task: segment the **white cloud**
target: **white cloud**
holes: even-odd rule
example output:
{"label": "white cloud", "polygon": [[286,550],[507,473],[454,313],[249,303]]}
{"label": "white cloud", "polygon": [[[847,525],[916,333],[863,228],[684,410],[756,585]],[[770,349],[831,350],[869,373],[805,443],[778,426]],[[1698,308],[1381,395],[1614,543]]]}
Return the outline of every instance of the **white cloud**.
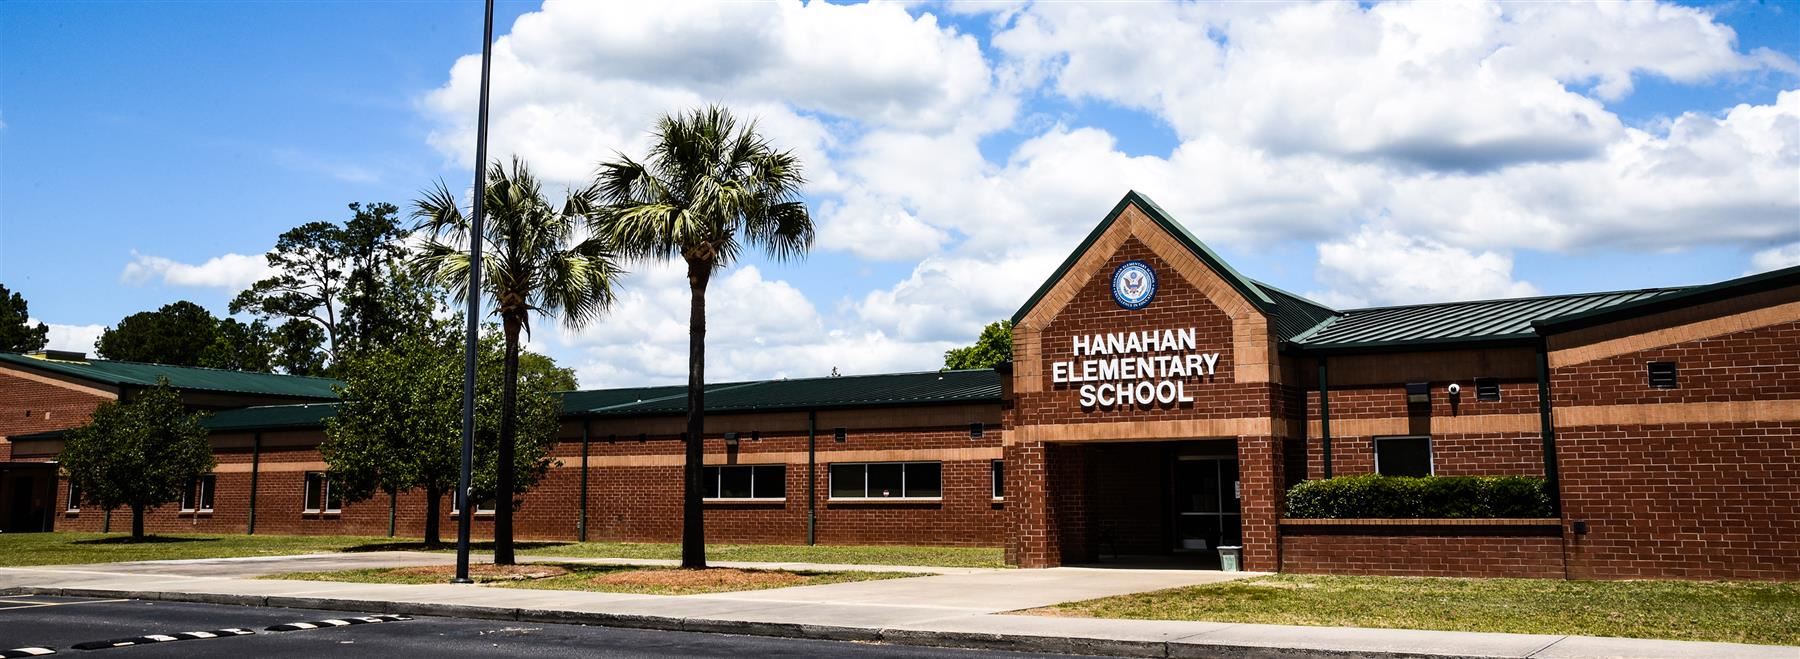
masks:
{"label": "white cloud", "polygon": [[[828,375],[833,367],[846,374],[916,369],[952,346],[931,342],[907,342],[891,339],[880,333],[829,329],[817,309],[802,293],[784,281],[766,279],[757,267],[747,266],[716,274],[707,292],[707,377],[710,382],[776,377],[811,377]],[[624,280],[620,298],[610,314],[580,331],[561,330],[558,341],[578,354],[566,364],[576,368],[583,387],[685,383],[687,368],[689,297],[683,263],[647,264]]]}
{"label": "white cloud", "polygon": [[[1320,245],[1315,287],[1330,303],[1351,305],[1528,295],[1537,287],[1512,277],[1513,250],[1670,250],[1698,244],[1775,246],[1800,240],[1800,92],[1783,93],[1774,104],[1700,109],[1654,125],[1627,125],[1607,106],[1647,76],[1688,83],[1795,69],[1783,55],[1738,51],[1733,33],[1702,10],[1668,5],[1350,4],[912,5],[685,3],[654,9],[553,1],[520,19],[496,45],[492,154],[522,154],[550,181],[581,182],[616,151],[641,154],[656,115],[717,100],[761,119],[765,134],[806,162],[820,248],[866,260],[913,263],[906,276],[820,300],[752,268],[722,272],[712,289],[709,379],[931,368],[944,348],[969,342],[985,323],[1009,316],[1127,189],[1150,195],[1204,241],[1251,248],[1295,242]],[[621,307],[586,332],[555,334],[588,386],[681,382],[685,373],[687,290],[679,271],[653,264],[627,281]],[[459,58],[444,86],[422,99],[434,147],[463,167],[471,164],[477,56]],[[1127,127],[1084,125],[1079,107],[1090,102],[1139,108],[1174,130],[1172,144],[1122,149]],[[930,16],[933,11],[984,15],[997,30],[985,59],[975,40]]]}
{"label": "white cloud", "polygon": [[246,255],[230,253],[211,258],[198,265],[179,262],[165,257],[140,254],[133,250],[133,261],[127,263],[120,276],[121,281],[136,285],[159,281],[165,285],[221,288],[232,290],[241,289],[273,274],[263,255]]}
{"label": "white cloud", "polygon": [[[95,349],[95,344],[105,327],[101,325],[72,325],[49,323],[44,323],[48,328],[46,349],[93,353]],[[27,323],[34,325],[45,322],[40,319],[30,318]]]}
{"label": "white cloud", "polygon": [[1592,82],[1601,99],[1616,99],[1630,91],[1633,74],[1652,74],[1688,83],[1761,67],[1793,71],[1794,62],[1769,51],[1742,55],[1734,50],[1735,35],[1702,10],[1649,3],[1568,4],[1484,3],[1352,4],[1128,4],[1043,3],[1032,6],[993,41],[1026,76],[1049,79],[1062,96],[1105,100],[1154,112],[1188,139],[1211,134],[1285,153],[1321,153],[1349,159],[1372,158],[1435,170],[1482,171],[1517,163],[1578,159],[1596,155],[1620,135],[1622,124],[1599,102],[1568,86]]}
{"label": "white cloud", "polygon": [[1320,244],[1317,280],[1329,288],[1307,294],[1322,303],[1339,308],[1532,296],[1539,292],[1531,283],[1512,279],[1512,256],[1491,251],[1475,252],[1428,239],[1402,234],[1388,227],[1364,226],[1346,239]]}
{"label": "white cloud", "polygon": [[1745,274],[1753,274],[1791,267],[1800,266],[1800,241],[1759,251],[1752,255],[1751,262],[1751,270]]}

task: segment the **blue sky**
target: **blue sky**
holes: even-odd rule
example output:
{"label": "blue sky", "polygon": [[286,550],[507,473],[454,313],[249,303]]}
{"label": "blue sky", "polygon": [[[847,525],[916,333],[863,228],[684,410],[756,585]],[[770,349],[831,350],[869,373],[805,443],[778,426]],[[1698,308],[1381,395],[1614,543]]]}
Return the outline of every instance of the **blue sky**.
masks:
{"label": "blue sky", "polygon": [[[1701,283],[1800,262],[1800,91],[1800,5],[1791,3],[1607,6],[946,5],[882,6],[691,4],[675,9],[599,4],[498,3],[494,152],[524,154],[551,180],[575,183],[616,150],[638,153],[654,114],[716,100],[761,117],[768,134],[808,159],[821,244],[804,263],[747,261],[715,285],[711,371],[719,379],[935,368],[942,351],[1010,313],[1127,188],[1150,194],[1246,274],[1341,307]],[[467,186],[480,11],[477,2],[186,3],[4,2],[0,19],[0,282],[28,297],[32,312],[75,349],[122,316],[185,298],[221,313],[281,230],[314,219],[341,220],[350,201],[407,202],[436,178]],[[685,294],[674,272],[648,264],[637,268],[614,315],[578,333],[543,320],[533,346],[578,369],[585,386],[679,382]]]}

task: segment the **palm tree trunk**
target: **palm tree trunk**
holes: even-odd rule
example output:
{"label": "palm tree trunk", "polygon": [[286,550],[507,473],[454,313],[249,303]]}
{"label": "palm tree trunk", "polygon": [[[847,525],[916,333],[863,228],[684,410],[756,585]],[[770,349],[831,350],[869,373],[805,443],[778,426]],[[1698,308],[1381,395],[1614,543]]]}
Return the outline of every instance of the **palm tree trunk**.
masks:
{"label": "palm tree trunk", "polygon": [[688,259],[688,274],[691,296],[690,319],[690,361],[687,406],[687,430],[685,440],[683,507],[682,568],[701,569],[706,567],[702,478],[703,474],[704,408],[704,346],[706,329],[705,310],[705,292],[712,270],[711,263]]}
{"label": "palm tree trunk", "polygon": [[139,541],[144,539],[144,506],[141,504],[131,504],[132,518],[131,536],[134,541]]}
{"label": "palm tree trunk", "polygon": [[433,487],[427,487],[426,492],[427,507],[423,533],[426,546],[436,546],[441,544],[440,525],[441,499],[443,494],[440,489]]}
{"label": "palm tree trunk", "polygon": [[[505,346],[500,434],[500,444],[498,448],[494,532],[494,563],[498,565],[512,565],[516,563],[513,544],[513,502],[515,487],[515,445],[516,423],[515,419],[519,354],[519,335],[524,321],[518,315],[503,314]],[[463,514],[473,514],[476,504],[472,501]]]}

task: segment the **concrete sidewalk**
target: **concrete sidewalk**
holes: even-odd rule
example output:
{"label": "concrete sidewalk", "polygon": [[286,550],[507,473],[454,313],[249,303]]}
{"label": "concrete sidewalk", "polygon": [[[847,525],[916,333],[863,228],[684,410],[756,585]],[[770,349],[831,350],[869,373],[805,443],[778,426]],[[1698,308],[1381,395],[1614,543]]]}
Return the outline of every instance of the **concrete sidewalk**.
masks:
{"label": "concrete sidewalk", "polygon": [[[64,567],[0,568],[0,591],[356,611],[845,640],[918,645],[1154,657],[1280,656],[1433,657],[1442,656],[1574,658],[1586,657],[1759,658],[1800,659],[1800,648],[1587,637],[1165,621],[1115,620],[1009,615],[1003,612],[1065,601],[1214,581],[1234,577],[1216,572],[1063,568],[1047,570],[981,570],[901,579],[681,597],[449,585],[350,584],[241,578],[244,572],[309,570],[331,561],[315,556],[281,559],[231,559]],[[377,562],[441,560],[408,556],[353,558],[359,568]]]}

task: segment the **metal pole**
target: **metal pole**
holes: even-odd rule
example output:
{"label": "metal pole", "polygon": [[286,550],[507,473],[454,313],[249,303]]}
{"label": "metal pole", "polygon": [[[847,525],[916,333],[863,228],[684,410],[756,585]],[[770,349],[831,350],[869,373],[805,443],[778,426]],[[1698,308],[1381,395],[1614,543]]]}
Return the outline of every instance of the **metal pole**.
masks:
{"label": "metal pole", "polygon": [[259,486],[260,460],[260,453],[262,441],[262,432],[256,432],[253,436],[253,448],[249,503],[248,508],[247,535],[254,535],[257,515],[257,498]]}
{"label": "metal pole", "polygon": [[807,532],[807,545],[816,545],[816,419],[816,411],[808,411],[808,456],[807,485],[808,507]]}
{"label": "metal pole", "polygon": [[1550,372],[1547,345],[1540,344],[1538,351],[1538,377],[1539,405],[1544,473],[1549,492],[1553,515],[1558,517],[1562,516],[1562,499],[1556,450],[1554,422],[1552,413]]}
{"label": "metal pole", "polygon": [[1326,357],[1320,356],[1318,360],[1318,375],[1322,445],[1323,473],[1324,478],[1332,478],[1333,471],[1329,405],[1328,369]]}
{"label": "metal pole", "polygon": [[578,541],[586,542],[588,538],[589,458],[590,432],[591,418],[584,416],[582,426],[580,490],[579,506]]}
{"label": "metal pole", "polygon": [[474,509],[471,495],[474,440],[477,355],[481,302],[481,277],[485,188],[485,177],[494,4],[493,0],[486,0],[477,132],[475,183],[473,190],[473,215],[469,233],[470,262],[467,301],[467,329],[465,349],[465,373],[463,397],[462,454],[458,499],[459,520],[456,571],[453,583],[469,583],[470,537]]}

